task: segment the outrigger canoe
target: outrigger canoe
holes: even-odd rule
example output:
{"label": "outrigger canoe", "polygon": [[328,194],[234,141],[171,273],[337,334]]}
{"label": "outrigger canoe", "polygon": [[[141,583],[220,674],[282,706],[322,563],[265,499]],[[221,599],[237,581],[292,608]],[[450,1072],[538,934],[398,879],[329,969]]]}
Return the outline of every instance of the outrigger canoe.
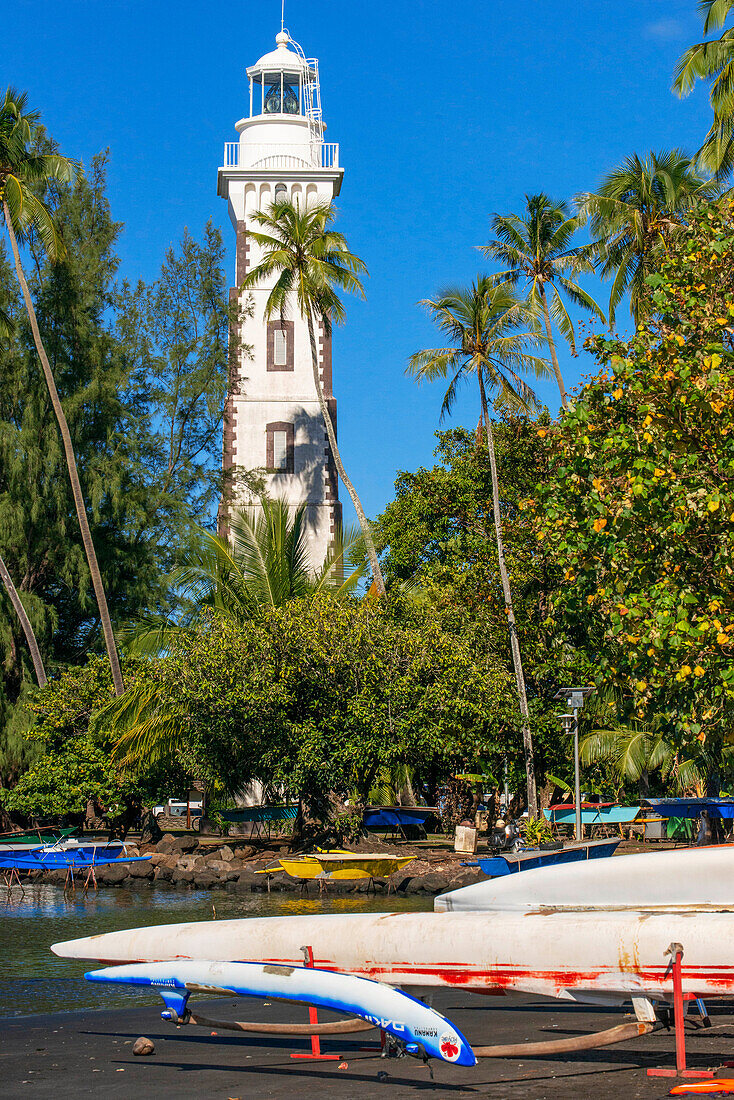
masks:
{"label": "outrigger canoe", "polygon": [[172,1017],[175,1023],[184,1018],[190,992],[270,998],[322,1007],[358,1017],[390,1034],[402,1044],[406,1053],[426,1059],[432,1056],[457,1065],[470,1066],[476,1065],[476,1058],[468,1042],[452,1023],[420,1000],[384,984],[351,975],[334,973],[312,967],[199,960],[114,967],[85,974],[89,981],[129,984],[154,988],[159,991],[168,1009],[163,1015]]}

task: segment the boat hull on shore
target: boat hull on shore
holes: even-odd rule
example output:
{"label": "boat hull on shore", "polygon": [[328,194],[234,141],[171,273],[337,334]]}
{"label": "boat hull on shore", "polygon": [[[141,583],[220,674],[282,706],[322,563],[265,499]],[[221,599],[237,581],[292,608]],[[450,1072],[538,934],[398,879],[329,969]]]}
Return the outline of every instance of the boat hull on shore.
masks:
{"label": "boat hull on shore", "polygon": [[591,914],[560,912],[552,913],[423,913],[332,915],[257,918],[168,925],[109,933],[53,945],[55,954],[109,964],[199,959],[253,961],[296,966],[302,963],[301,945],[311,945],[316,967],[410,987],[459,987],[484,993],[509,990],[582,1000],[595,999],[599,992],[622,1001],[633,995],[664,998],[672,992],[666,951],[672,940],[684,944],[684,990],[702,996],[734,995],[734,913],[646,913],[623,911]]}

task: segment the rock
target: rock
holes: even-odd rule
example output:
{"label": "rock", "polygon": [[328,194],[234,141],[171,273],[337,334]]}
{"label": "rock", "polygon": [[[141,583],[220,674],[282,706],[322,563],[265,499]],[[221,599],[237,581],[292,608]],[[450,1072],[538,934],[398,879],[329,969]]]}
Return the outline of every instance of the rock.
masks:
{"label": "rock", "polygon": [[132,879],[148,879],[154,877],[155,869],[149,861],[135,863],[129,864],[129,874]]}
{"label": "rock", "polygon": [[191,871],[183,870],[177,867],[173,872],[171,881],[175,884],[188,884],[194,881],[194,873]]}
{"label": "rock", "polygon": [[97,872],[97,880],[109,885],[115,885],[127,880],[129,876],[129,866],[136,866],[134,865],[110,865],[105,867],[101,867]]}
{"label": "rock", "polygon": [[184,853],[190,853],[196,850],[200,846],[198,841],[194,836],[185,835],[173,838],[171,847],[174,850]]}
{"label": "rock", "polygon": [[249,893],[254,891],[263,890],[267,888],[266,876],[255,875],[252,871],[248,871],[241,872],[236,881],[236,893]]}
{"label": "rock", "polygon": [[187,855],[178,858],[176,864],[180,870],[193,871],[204,871],[206,868],[206,862],[203,857],[195,855]]}
{"label": "rock", "polygon": [[235,858],[241,861],[245,861],[251,858],[255,854],[256,850],[252,845],[237,845],[235,851]]}
{"label": "rock", "polygon": [[230,862],[235,858],[235,854],[231,847],[225,845],[221,850],[219,854],[219,858],[224,861]]}
{"label": "rock", "polygon": [[132,1046],[132,1053],[136,1056],[145,1056],[152,1055],[155,1051],[154,1043],[148,1037],[139,1037]]}
{"label": "rock", "polygon": [[235,877],[238,877],[242,869],[233,866],[232,862],[229,862],[222,859],[214,859],[206,861],[206,869],[207,871],[220,877],[233,873]]}
{"label": "rock", "polygon": [[166,833],[156,845],[156,851],[161,852],[169,852],[171,849],[176,839],[172,833]]}
{"label": "rock", "polygon": [[159,864],[154,870],[154,881],[163,881],[170,882],[173,875],[173,868],[164,864]]}
{"label": "rock", "polygon": [[126,853],[128,856],[135,857],[139,856],[141,853],[138,847],[134,844],[126,843],[125,846]]}
{"label": "rock", "polygon": [[438,894],[448,889],[449,882],[448,875],[434,872],[422,876],[416,881],[420,883],[420,890],[425,893],[432,894]]}
{"label": "rock", "polygon": [[204,871],[205,872],[196,873],[193,880],[196,887],[202,889],[210,889],[212,886],[219,885],[219,880],[217,876],[211,873]]}
{"label": "rock", "polygon": [[466,867],[455,876],[450,877],[448,885],[448,889],[455,890],[482,881],[486,878],[479,869],[474,870]]}

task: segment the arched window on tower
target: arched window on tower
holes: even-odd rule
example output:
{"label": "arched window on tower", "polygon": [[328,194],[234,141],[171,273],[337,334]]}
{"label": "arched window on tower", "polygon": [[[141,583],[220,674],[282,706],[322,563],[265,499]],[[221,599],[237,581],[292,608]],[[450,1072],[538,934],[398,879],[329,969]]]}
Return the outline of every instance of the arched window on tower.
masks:
{"label": "arched window on tower", "polygon": [[286,185],[282,183],[278,183],[275,187],[274,198],[275,203],[287,201],[288,197],[288,190]]}

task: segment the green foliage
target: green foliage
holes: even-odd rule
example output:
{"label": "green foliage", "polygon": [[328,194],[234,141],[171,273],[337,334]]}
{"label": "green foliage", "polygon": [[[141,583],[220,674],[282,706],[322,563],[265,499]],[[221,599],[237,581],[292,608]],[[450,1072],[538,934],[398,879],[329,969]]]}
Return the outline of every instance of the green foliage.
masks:
{"label": "green foliage", "polygon": [[529,818],[522,826],[523,840],[526,845],[532,847],[536,847],[544,843],[551,843],[554,839],[553,834],[549,824],[543,817]]}
{"label": "green foliage", "polygon": [[547,550],[566,566],[566,585],[553,594],[550,616],[569,637],[590,620],[598,640],[595,680],[615,687],[621,699],[620,719],[660,720],[675,750],[700,743],[715,754],[730,733],[734,708],[734,572],[731,565],[734,495],[730,487],[734,460],[734,360],[731,333],[734,326],[733,203],[727,196],[714,205],[701,205],[671,242],[646,290],[649,319],[629,342],[599,339],[590,345],[604,368],[585,388],[578,402],[556,427],[542,430],[554,474],[539,495],[539,536]]}
{"label": "green foliage", "polygon": [[436,616],[382,601],[343,602],[324,596],[308,602],[294,600],[282,607],[269,609],[246,627],[218,619],[166,659],[146,666],[146,677],[153,681],[157,704],[178,723],[182,738],[199,770],[235,791],[254,778],[302,797],[322,815],[328,814],[329,792],[353,793],[364,799],[380,769],[407,763],[430,779],[504,735],[509,678],[490,654],[478,653],[469,639],[443,629]]}
{"label": "green foliage", "polygon": [[523,283],[531,305],[543,318],[562,403],[566,407],[566,392],[558,363],[551,325],[551,319],[576,355],[576,347],[573,323],[564,303],[564,297],[605,322],[603,312],[591,296],[576,281],[579,275],[594,272],[594,263],[588,247],[572,247],[571,243],[582,222],[580,217],[571,215],[566,202],[553,202],[546,194],[526,195],[527,205],[523,215],[494,215],[491,224],[497,238],[480,249],[486,256],[508,267],[492,277],[499,281],[507,280],[514,286]]}
{"label": "green foliage", "polygon": [[[36,310],[72,436],[98,558],[113,618],[122,622],[161,602],[177,548],[187,543],[193,515],[204,517],[220,483],[221,416],[227,375],[226,332],[230,314],[222,268],[223,250],[220,235],[208,226],[201,244],[186,236],[180,250],[170,252],[159,280],[149,287],[116,290],[116,244],[122,226],[112,221],[106,195],[106,160],[103,155],[71,185],[57,182],[42,195],[67,244],[62,258],[53,265],[47,261],[32,226],[26,236]],[[80,661],[99,646],[99,620],[77,524],[61,443],[12,271],[0,242],[0,309],[12,324],[1,343],[4,369],[0,374],[0,550],[26,608],[49,671]],[[17,725],[14,709],[24,686],[34,679],[22,633],[4,590],[0,590],[0,721]],[[0,766],[0,777],[17,775],[18,762]],[[39,133],[39,149],[53,148]],[[11,757],[11,729],[4,737]]]}
{"label": "green foliage", "polygon": [[12,790],[2,792],[2,807],[12,813],[18,813],[31,817],[44,817],[71,814],[84,814],[90,801],[101,810],[110,821],[121,816],[127,802],[135,793],[130,784],[122,785],[107,751],[84,737],[70,739],[61,752],[46,753],[25,772]]}
{"label": "green foliage", "polygon": [[4,221],[10,220],[19,241],[24,242],[30,233],[34,233],[47,256],[54,260],[63,253],[64,249],[52,214],[43,200],[43,192],[51,179],[68,181],[74,178],[76,167],[72,161],[57,154],[55,150],[39,149],[34,147],[40,120],[40,112],[28,109],[28,94],[8,87],[0,107],[0,210]]}
{"label": "green foliage", "polygon": [[[169,579],[168,603],[171,609],[167,615],[145,617],[130,626],[132,651],[152,655],[169,651],[175,642],[212,618],[226,618],[244,624],[268,608],[282,606],[290,600],[328,593],[341,599],[352,593],[364,575],[363,542],[357,528],[338,529],[321,568],[314,573],[309,558],[306,504],[294,508],[284,500],[271,500],[263,495],[258,506],[242,506],[229,518],[227,539],[200,528],[196,529],[190,545],[180,556],[180,563]],[[120,705],[129,714],[130,699]]]}
{"label": "green foliage", "polygon": [[[156,489],[157,507],[167,514],[173,530],[185,529],[189,516],[209,516],[223,486],[220,472],[222,416],[228,383],[229,355],[251,351],[247,348],[229,348],[230,331],[237,332],[242,318],[252,313],[251,305],[236,308],[229,305],[222,234],[208,221],[200,244],[185,230],[179,249],[168,248],[158,279],[148,285],[140,280],[134,288],[126,281],[114,292],[115,334],[124,353],[129,374],[128,395],[137,416],[127,425],[126,440],[133,448],[147,490]],[[141,503],[147,512],[148,500]]]}
{"label": "green foliage", "polygon": [[[437,433],[436,466],[398,474],[396,496],[376,522],[376,534],[390,588],[411,580],[431,603],[468,635],[476,646],[493,652],[510,666],[505,609],[493,529],[489,459],[480,433],[456,429]],[[531,716],[536,740],[536,764],[540,778],[548,770],[571,778],[572,768],[567,743],[559,734],[554,695],[560,685],[587,681],[594,650],[584,622],[568,637],[548,613],[555,590],[563,585],[563,568],[534,530],[533,505],[538,486],[551,477],[551,457],[538,431],[547,433],[550,420],[546,413],[537,421],[513,415],[493,424],[507,562],[513,591]],[[519,743],[516,736],[495,747],[490,770],[502,776],[504,750],[510,753],[511,783],[516,790]]]}

